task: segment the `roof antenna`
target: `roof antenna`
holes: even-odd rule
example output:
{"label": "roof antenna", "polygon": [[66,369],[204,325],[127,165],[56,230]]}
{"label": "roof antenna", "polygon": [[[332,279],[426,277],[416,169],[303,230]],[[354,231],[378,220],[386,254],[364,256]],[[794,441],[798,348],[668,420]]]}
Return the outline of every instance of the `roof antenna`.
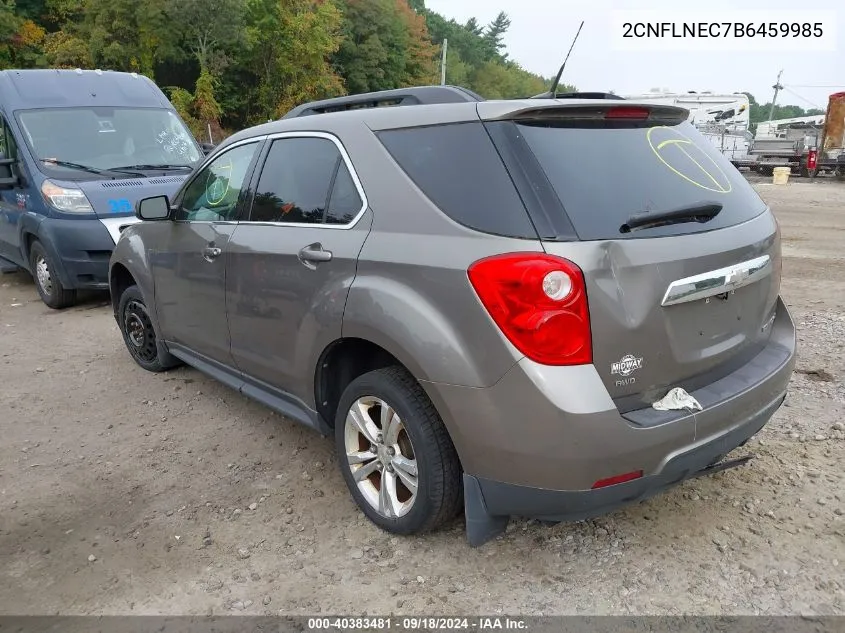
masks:
{"label": "roof antenna", "polygon": [[548,93],[540,97],[554,99],[556,98],[556,91],[566,64],[584,24],[583,19],[581,23],[564,61],[557,74]]}

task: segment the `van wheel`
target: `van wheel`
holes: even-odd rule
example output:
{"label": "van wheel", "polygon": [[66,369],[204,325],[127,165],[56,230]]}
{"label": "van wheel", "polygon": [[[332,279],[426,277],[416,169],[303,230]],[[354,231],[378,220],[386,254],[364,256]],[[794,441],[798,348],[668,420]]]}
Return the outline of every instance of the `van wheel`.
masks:
{"label": "van wheel", "polygon": [[341,397],[335,423],[335,439],[341,471],[354,500],[371,521],[388,532],[403,535],[416,534],[436,529],[454,518],[460,512],[463,502],[462,476],[458,456],[441,418],[426,394],[413,377],[401,367],[389,367],[364,374],[350,383]]}
{"label": "van wheel", "polygon": [[118,323],[126,346],[134,361],[144,369],[151,372],[161,372],[182,363],[159,346],[156,334],[142,295],[137,285],[132,285],[125,290],[120,298],[118,309]]}
{"label": "van wheel", "polygon": [[65,289],[55,271],[55,267],[49,254],[39,241],[35,240],[31,245],[29,258],[30,270],[40,297],[47,306],[53,309],[62,309],[72,306],[76,301],[77,295],[75,290]]}

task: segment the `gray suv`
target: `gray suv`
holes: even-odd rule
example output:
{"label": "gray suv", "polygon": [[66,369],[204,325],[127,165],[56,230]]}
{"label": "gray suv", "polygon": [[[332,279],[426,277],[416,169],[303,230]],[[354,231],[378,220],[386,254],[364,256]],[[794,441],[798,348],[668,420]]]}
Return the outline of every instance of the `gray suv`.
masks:
{"label": "gray suv", "polygon": [[795,361],[795,327],[780,296],[781,236],[775,216],[738,171],[688,123],[686,109],[610,99],[539,99],[487,101],[460,89],[433,87],[337,99],[302,106],[283,119],[241,131],[218,146],[174,195],[143,199],[136,208],[141,222],[125,229],[111,258],[110,281],[115,316],[132,358],[144,369],[158,372],[185,362],[298,422],[335,437],[339,465],[354,500],[369,519],[388,532],[410,535],[442,526],[464,511],[469,542],[476,546],[500,533],[514,514],[551,522],[586,519],[650,496],[682,481],[746,462],[746,458],[722,460],[761,429],[783,402]]}

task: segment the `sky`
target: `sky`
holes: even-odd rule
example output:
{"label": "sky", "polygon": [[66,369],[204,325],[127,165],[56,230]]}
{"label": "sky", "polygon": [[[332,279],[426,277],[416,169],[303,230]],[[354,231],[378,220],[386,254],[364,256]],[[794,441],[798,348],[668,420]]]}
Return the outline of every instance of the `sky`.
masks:
{"label": "sky", "polygon": [[[829,94],[845,90],[845,4],[839,0],[807,4],[808,9],[795,11],[802,3],[791,0],[746,0],[741,4],[727,0],[686,1],[670,0],[649,0],[647,7],[649,20],[680,22],[688,18],[720,22],[752,20],[759,23],[823,20],[823,38],[797,39],[747,38],[734,45],[721,39],[697,40],[703,50],[660,50],[652,45],[650,50],[625,50],[623,44],[643,46],[643,40],[634,41],[622,39],[622,17],[617,12],[641,9],[646,3],[633,0],[425,0],[426,7],[461,23],[474,16],[481,25],[490,23],[500,11],[505,11],[512,21],[505,42],[509,56],[530,71],[549,77],[557,73],[582,20],[584,24],[561,81],[575,85],[580,90],[613,91],[621,95],[644,93],[655,87],[675,91],[751,92],[760,103],[771,102],[779,70],[783,70],[777,104],[825,109]],[[690,39],[671,40],[671,45],[690,48],[694,44]],[[740,50],[744,46],[768,46],[768,50]]]}

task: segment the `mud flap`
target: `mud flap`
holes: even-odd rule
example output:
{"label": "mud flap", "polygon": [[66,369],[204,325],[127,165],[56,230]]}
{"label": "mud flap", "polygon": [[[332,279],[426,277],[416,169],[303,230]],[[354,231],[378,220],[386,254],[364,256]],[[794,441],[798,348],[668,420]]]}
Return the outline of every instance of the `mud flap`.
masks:
{"label": "mud flap", "polygon": [[465,510],[466,530],[468,542],[471,547],[478,547],[504,533],[509,522],[509,516],[490,516],[480,486],[476,478],[470,475],[463,474]]}
{"label": "mud flap", "polygon": [[738,467],[744,465],[754,458],[755,454],[749,454],[742,457],[730,460],[713,463],[709,466],[697,472],[690,475],[687,479],[694,479],[710,475],[729,469]]}

